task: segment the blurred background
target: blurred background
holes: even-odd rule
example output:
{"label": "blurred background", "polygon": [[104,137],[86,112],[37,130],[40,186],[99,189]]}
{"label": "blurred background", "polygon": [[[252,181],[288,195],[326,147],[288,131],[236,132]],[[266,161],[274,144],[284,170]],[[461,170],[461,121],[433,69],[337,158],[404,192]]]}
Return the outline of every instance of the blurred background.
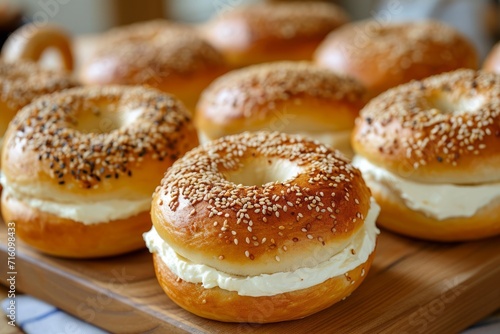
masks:
{"label": "blurred background", "polygon": [[[267,1],[265,0],[105,0],[0,0],[0,43],[18,26],[26,22],[54,22],[60,24],[74,34],[95,34],[116,26],[157,18],[163,18],[192,23],[199,23],[207,20],[211,17],[236,7],[251,3]],[[395,21],[429,18],[439,19],[453,25],[470,38],[476,45],[483,59],[494,42],[500,40],[500,0],[331,0],[346,9],[354,20],[368,18]],[[283,2],[287,0],[267,0],[271,2]]]}
{"label": "blurred background", "polygon": [[[91,34],[104,31],[114,26],[156,18],[165,18],[194,23],[202,22],[219,13],[244,4],[266,1],[264,0],[101,0],[0,0],[0,32],[3,37],[24,22],[54,22],[62,25],[75,34]],[[378,18],[382,20],[407,20],[425,18],[436,18],[450,23],[467,35],[475,42],[480,52],[484,56],[494,42],[500,39],[500,0],[337,0],[332,1],[344,7],[354,20],[366,18]]]}
{"label": "blurred background", "polygon": [[[136,21],[162,17],[183,21],[194,22],[202,22],[221,11],[229,10],[233,7],[250,3],[264,2],[265,0],[122,0],[0,0],[0,12],[4,15],[6,10],[19,11],[29,20],[47,20],[61,24],[67,27],[74,33],[93,33],[102,31],[116,25],[131,23]],[[337,3],[346,9],[351,15],[353,19],[360,19],[372,16],[385,7],[401,5],[406,18],[423,14],[430,16],[449,16],[444,12],[447,8],[456,11],[456,7],[484,8],[483,16],[480,20],[498,33],[500,23],[499,0],[373,0],[337,0],[332,2]],[[470,19],[474,12],[467,12],[469,18],[462,16],[462,22]],[[285,2],[294,0],[269,0],[266,2]],[[415,11],[419,6],[421,10]]]}

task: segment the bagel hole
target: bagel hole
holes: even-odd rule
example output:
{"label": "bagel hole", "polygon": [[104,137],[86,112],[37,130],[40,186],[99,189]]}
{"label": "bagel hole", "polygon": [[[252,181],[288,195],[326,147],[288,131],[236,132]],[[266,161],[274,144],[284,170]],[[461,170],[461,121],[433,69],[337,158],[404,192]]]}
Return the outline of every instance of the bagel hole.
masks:
{"label": "bagel hole", "polygon": [[460,114],[469,112],[480,109],[484,104],[485,100],[482,96],[466,97],[462,97],[456,98],[449,95],[451,94],[445,94],[442,93],[438,94],[434,94],[429,100],[433,108],[437,109],[443,114]]}
{"label": "bagel hole", "polygon": [[241,165],[239,169],[226,172],[225,176],[228,181],[246,186],[261,186],[270,183],[284,183],[293,179],[302,172],[302,168],[293,162],[285,159],[265,158],[250,160]]}
{"label": "bagel hole", "polygon": [[38,62],[39,63],[41,67],[48,69],[55,70],[65,70],[63,65],[64,63],[63,57],[58,49],[54,47],[49,47],[43,51]]}
{"label": "bagel hole", "polygon": [[126,110],[128,111],[121,110],[115,106],[111,105],[92,108],[91,110],[85,110],[78,115],[77,120],[76,129],[82,133],[89,133],[102,134],[109,133],[115,130],[128,126],[136,120],[141,111],[139,109],[135,110]]}

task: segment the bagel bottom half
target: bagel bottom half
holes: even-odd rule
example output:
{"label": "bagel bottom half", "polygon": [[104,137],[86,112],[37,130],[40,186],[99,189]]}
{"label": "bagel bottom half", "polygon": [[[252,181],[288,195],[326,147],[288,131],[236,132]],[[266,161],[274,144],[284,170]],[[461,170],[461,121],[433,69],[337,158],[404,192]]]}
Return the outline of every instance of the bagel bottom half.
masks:
{"label": "bagel bottom half", "polygon": [[2,196],[1,206],[4,223],[15,222],[17,236],[26,243],[39,251],[52,255],[71,258],[92,258],[116,255],[140,249],[145,247],[142,234],[151,228],[151,220],[149,211],[145,211],[131,217],[98,224],[87,225],[57,216],[31,207],[4,192]]}
{"label": "bagel bottom half", "polygon": [[256,297],[239,295],[234,291],[225,290],[218,287],[206,289],[199,283],[193,283],[182,280],[171,271],[158,254],[153,253],[154,266],[157,278],[161,286],[170,299],[183,308],[199,316],[219,321],[230,322],[267,323],[299,319],[320,311],[336,303],[350,295],[363,281],[370,267],[376,251],[372,251],[366,262],[342,275],[331,278],[320,284],[301,290],[269,296]]}
{"label": "bagel bottom half", "polygon": [[380,214],[377,220],[377,225],[397,233],[412,237],[429,240],[446,242],[474,240],[494,236],[500,234],[500,199],[497,199],[478,210],[474,216],[470,217],[457,217],[440,220],[428,216],[421,212],[415,211],[407,207],[402,199],[394,192],[385,185],[367,180],[368,185],[372,191],[372,195],[380,206],[381,210]]}

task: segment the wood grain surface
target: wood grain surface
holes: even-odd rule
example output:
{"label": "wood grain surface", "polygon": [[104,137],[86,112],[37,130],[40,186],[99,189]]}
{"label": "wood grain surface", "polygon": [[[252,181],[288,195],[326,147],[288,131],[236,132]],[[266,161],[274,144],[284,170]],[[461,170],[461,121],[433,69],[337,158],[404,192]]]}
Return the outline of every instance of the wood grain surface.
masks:
{"label": "wood grain surface", "polygon": [[[379,239],[376,258],[371,271],[363,284],[349,298],[319,313],[301,320],[266,325],[221,323],[204,319],[191,314],[176,306],[162,291],[155,278],[150,254],[146,251],[100,260],[65,260],[39,254],[18,240],[17,245],[17,289],[46,301],[86,321],[112,332],[121,333],[297,333],[453,333],[461,330],[493,312],[500,307],[500,238],[468,243],[450,244],[445,245],[411,240],[383,231]],[[7,263],[6,244],[6,227],[0,226],[0,263]],[[5,283],[6,271],[2,270],[0,278]],[[264,315],[272,306],[267,305],[261,311]]]}

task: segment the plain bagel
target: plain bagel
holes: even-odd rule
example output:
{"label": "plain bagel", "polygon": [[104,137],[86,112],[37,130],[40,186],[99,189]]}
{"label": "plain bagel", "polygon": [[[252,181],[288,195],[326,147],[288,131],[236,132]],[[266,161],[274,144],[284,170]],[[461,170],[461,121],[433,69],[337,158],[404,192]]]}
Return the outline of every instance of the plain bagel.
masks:
{"label": "plain bagel", "polygon": [[2,47],[2,57],[5,61],[10,62],[24,61],[39,62],[45,51],[52,48],[58,51],[64,69],[70,74],[74,68],[74,59],[73,55],[71,37],[63,28],[53,24],[41,24],[32,23],[22,26],[9,36]]}

